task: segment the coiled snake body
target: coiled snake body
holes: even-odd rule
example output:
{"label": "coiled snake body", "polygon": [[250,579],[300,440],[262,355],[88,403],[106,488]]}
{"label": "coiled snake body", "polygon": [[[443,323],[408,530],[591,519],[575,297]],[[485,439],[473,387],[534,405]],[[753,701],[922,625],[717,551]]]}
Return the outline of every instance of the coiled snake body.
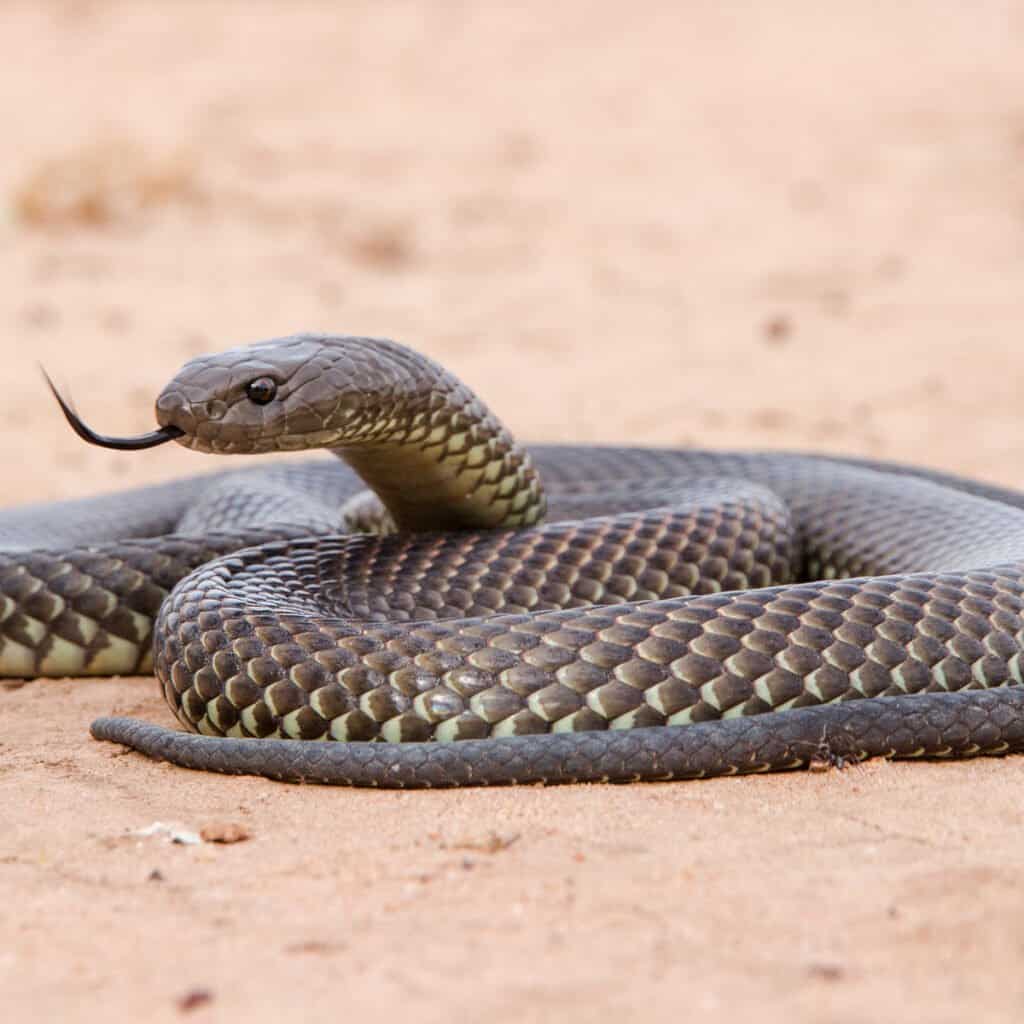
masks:
{"label": "coiled snake body", "polygon": [[187,767],[300,781],[395,786],[671,779],[781,769],[876,756],[959,757],[1024,749],[1024,495],[925,470],[814,456],[614,448],[520,447],[471,391],[438,365],[391,341],[303,335],[201,358],[186,365],[157,400],[158,431],[137,439],[102,439],[61,402],[75,430],[94,443],[139,448],[173,439],[198,450],[237,453],[327,448],[342,458],[228,473],[97,499],[9,511],[0,518],[0,674],[21,676],[154,671],[177,718],[193,735],[120,718],[99,719],[92,733]]}

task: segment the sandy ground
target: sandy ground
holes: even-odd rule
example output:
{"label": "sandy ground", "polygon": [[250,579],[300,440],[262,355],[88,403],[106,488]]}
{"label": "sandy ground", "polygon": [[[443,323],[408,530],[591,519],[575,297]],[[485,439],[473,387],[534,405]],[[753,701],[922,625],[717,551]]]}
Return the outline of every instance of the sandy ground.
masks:
{"label": "sandy ground", "polygon": [[[718,4],[210,3],[5,3],[0,10],[0,314],[5,371],[0,458],[7,504],[81,494],[197,471],[214,462],[178,449],[126,455],[86,448],[61,423],[32,365],[38,358],[69,384],[87,418],[111,433],[149,429],[154,393],[189,355],[305,328],[396,336],[438,357],[476,387],[523,439],[828,449],[926,463],[1009,484],[1024,484],[1020,397],[1024,390],[1024,8],[1019,4]],[[88,721],[110,710],[171,722],[151,679],[46,681],[0,688],[0,995],[9,1020],[232,1020],[699,1021],[1019,1020],[1024,1008],[1023,759],[954,765],[871,764],[848,772],[669,785],[407,794],[319,790],[185,773],[89,740]],[[242,825],[251,838],[233,845],[177,845],[135,833],[157,822]]]}

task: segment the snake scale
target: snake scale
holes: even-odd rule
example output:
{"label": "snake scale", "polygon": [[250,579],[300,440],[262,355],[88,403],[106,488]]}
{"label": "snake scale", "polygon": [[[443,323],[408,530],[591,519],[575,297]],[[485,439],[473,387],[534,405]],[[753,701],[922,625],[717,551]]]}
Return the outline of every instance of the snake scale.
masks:
{"label": "snake scale", "polygon": [[392,341],[300,334],[187,362],[156,401],[158,429],[134,439],[99,436],[57,395],[73,429],[92,444],[140,449],[173,440],[198,451],[237,454],[327,449],[340,459],[281,462],[90,499],[0,513],[0,674],[21,677],[155,672],[169,705],[190,734],[118,717],[97,720],[92,734],[185,767],[295,781],[402,787],[681,779],[839,763],[871,757],[962,757],[1024,750],[1024,494],[914,467],[811,455],[598,447],[520,446],[476,396],[442,366]]}

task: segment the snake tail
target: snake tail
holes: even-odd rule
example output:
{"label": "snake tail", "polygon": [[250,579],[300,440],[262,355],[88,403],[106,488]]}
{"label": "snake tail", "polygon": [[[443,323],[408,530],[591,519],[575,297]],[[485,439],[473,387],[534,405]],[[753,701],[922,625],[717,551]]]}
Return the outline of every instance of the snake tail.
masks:
{"label": "snake tail", "polygon": [[232,775],[254,775],[286,782],[403,789],[598,782],[621,783],[683,780],[847,764],[875,757],[936,759],[999,756],[1024,750],[1024,689],[894,697],[846,703],[838,707],[809,707],[783,714],[757,716],[689,726],[501,738],[453,743],[297,743],[286,740],[225,739],[183,733],[129,718],[104,717],[90,727],[94,738],[121,744],[153,758],[186,768]]}

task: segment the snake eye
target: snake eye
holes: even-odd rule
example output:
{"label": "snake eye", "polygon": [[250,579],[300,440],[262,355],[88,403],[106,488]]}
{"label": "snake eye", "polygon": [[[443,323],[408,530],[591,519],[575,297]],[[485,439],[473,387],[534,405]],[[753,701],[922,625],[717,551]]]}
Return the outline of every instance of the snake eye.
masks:
{"label": "snake eye", "polygon": [[261,377],[250,382],[246,387],[247,397],[254,403],[258,405],[266,405],[275,398],[277,391],[277,384],[273,379],[266,377]]}

